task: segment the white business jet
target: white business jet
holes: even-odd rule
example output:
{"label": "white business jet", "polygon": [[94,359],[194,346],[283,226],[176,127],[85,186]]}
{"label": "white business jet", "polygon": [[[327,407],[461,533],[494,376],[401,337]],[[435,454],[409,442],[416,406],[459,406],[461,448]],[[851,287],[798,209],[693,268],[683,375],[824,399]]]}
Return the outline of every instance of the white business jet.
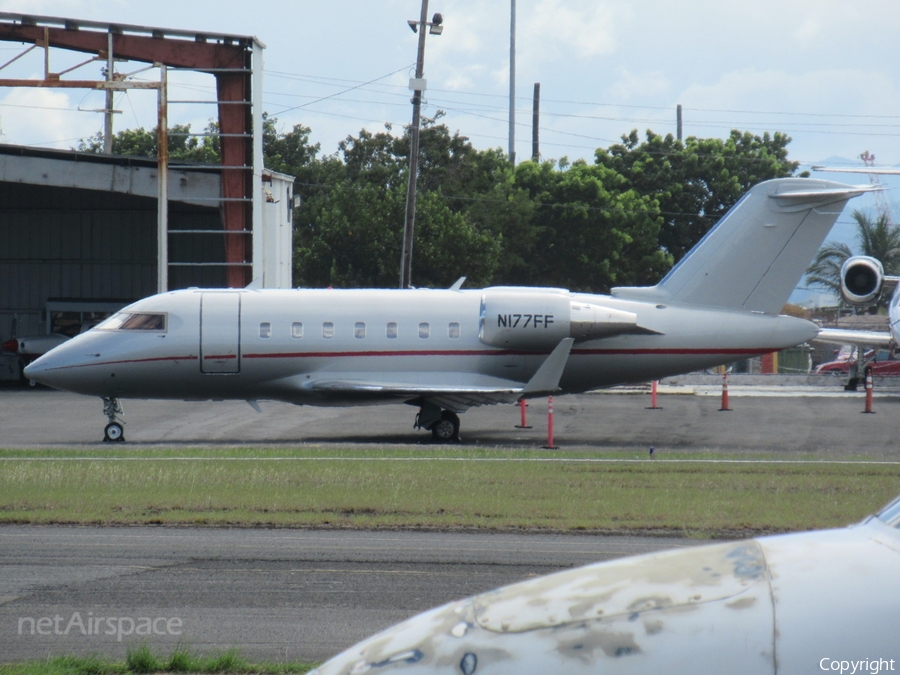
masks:
{"label": "white business jet", "polygon": [[214,399],[277,400],[300,404],[348,406],[396,401],[418,406],[417,427],[430,430],[437,441],[458,440],[459,414],[470,407],[657,379],[787,348],[813,339],[820,329],[813,323],[779,313],[848,200],[872,188],[818,180],[789,178],[764,182],[752,188],[656,286],[613,288],[610,295],[583,294],[556,288],[495,287],[473,290],[461,289],[461,281],[444,290],[333,290],[187,289],[160,294],[135,302],[93,329],[52,350],[25,368],[25,377],[51,387],[101,397],[108,420],[104,440],[124,439],[119,399]]}

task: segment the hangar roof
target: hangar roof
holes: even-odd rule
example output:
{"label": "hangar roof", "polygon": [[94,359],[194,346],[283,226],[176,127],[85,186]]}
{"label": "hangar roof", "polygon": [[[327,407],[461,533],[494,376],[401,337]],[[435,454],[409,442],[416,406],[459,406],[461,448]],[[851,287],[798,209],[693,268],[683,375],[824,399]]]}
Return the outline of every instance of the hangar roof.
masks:
{"label": "hangar roof", "polygon": [[[113,192],[153,198],[158,197],[157,178],[157,159],[38,148],[0,144],[0,182],[17,183]],[[215,164],[203,169],[194,164],[189,168],[179,168],[177,161],[169,164],[169,200],[189,203],[218,209],[221,194],[220,179],[221,167]]]}

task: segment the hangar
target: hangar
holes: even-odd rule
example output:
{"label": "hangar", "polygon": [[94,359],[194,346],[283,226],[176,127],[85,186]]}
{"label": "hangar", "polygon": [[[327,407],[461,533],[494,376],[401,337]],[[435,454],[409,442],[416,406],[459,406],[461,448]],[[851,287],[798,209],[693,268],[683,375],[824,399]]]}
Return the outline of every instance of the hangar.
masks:
{"label": "hangar", "polygon": [[[159,147],[167,150],[168,110],[178,103],[167,98],[167,68],[199,71],[215,77],[215,96],[208,102],[216,109],[221,165],[205,165],[173,162],[164,151],[155,159],[0,144],[0,343],[10,337],[76,330],[85,321],[162,290],[192,287],[238,287],[252,283],[260,287],[287,288],[291,287],[293,178],[262,168],[262,44],[254,37],[81,21],[76,19],[0,13],[0,40],[23,43],[23,55],[34,50],[44,50],[44,77],[32,80],[0,79],[0,87],[38,86],[122,90],[132,86],[159,90]],[[108,64],[106,80],[75,79],[69,69],[53,73],[50,55],[61,49],[90,55],[82,65],[98,62]],[[133,80],[120,69],[132,60],[159,73],[158,83]],[[0,78],[4,77],[10,61],[0,67]]]}

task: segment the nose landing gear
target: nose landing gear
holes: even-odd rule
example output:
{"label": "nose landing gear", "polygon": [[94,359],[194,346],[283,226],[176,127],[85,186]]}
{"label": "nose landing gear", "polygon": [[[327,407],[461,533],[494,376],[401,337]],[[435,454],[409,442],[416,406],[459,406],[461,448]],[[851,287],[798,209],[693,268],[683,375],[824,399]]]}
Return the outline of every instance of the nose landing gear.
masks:
{"label": "nose landing gear", "polygon": [[104,407],[103,413],[108,417],[108,423],[104,430],[104,442],[124,442],[124,421],[119,416],[124,413],[123,409],[117,398],[111,397],[109,398],[103,397]]}

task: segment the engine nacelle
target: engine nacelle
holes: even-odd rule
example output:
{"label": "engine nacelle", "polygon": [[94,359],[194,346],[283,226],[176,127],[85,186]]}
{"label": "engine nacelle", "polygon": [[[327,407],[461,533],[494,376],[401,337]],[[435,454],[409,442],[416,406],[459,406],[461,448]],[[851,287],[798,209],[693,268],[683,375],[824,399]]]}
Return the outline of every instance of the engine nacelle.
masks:
{"label": "engine nacelle", "polygon": [[845,301],[852,305],[863,306],[871,305],[877,300],[881,293],[885,277],[883,267],[880,261],[874,258],[866,256],[854,256],[847,259],[842,266],[840,274],[842,295]]}
{"label": "engine nacelle", "polygon": [[544,291],[536,290],[488,289],[482,296],[481,309],[480,340],[488,345],[519,350],[552,350],[563,338],[572,337],[579,341],[603,338],[635,330],[637,326],[637,315],[631,312],[572,300],[566,291],[551,289]]}
{"label": "engine nacelle", "polygon": [[541,291],[488,290],[482,295],[480,337],[482,342],[492,346],[516,349],[552,350],[563,339],[570,336],[570,298],[565,292]]}

